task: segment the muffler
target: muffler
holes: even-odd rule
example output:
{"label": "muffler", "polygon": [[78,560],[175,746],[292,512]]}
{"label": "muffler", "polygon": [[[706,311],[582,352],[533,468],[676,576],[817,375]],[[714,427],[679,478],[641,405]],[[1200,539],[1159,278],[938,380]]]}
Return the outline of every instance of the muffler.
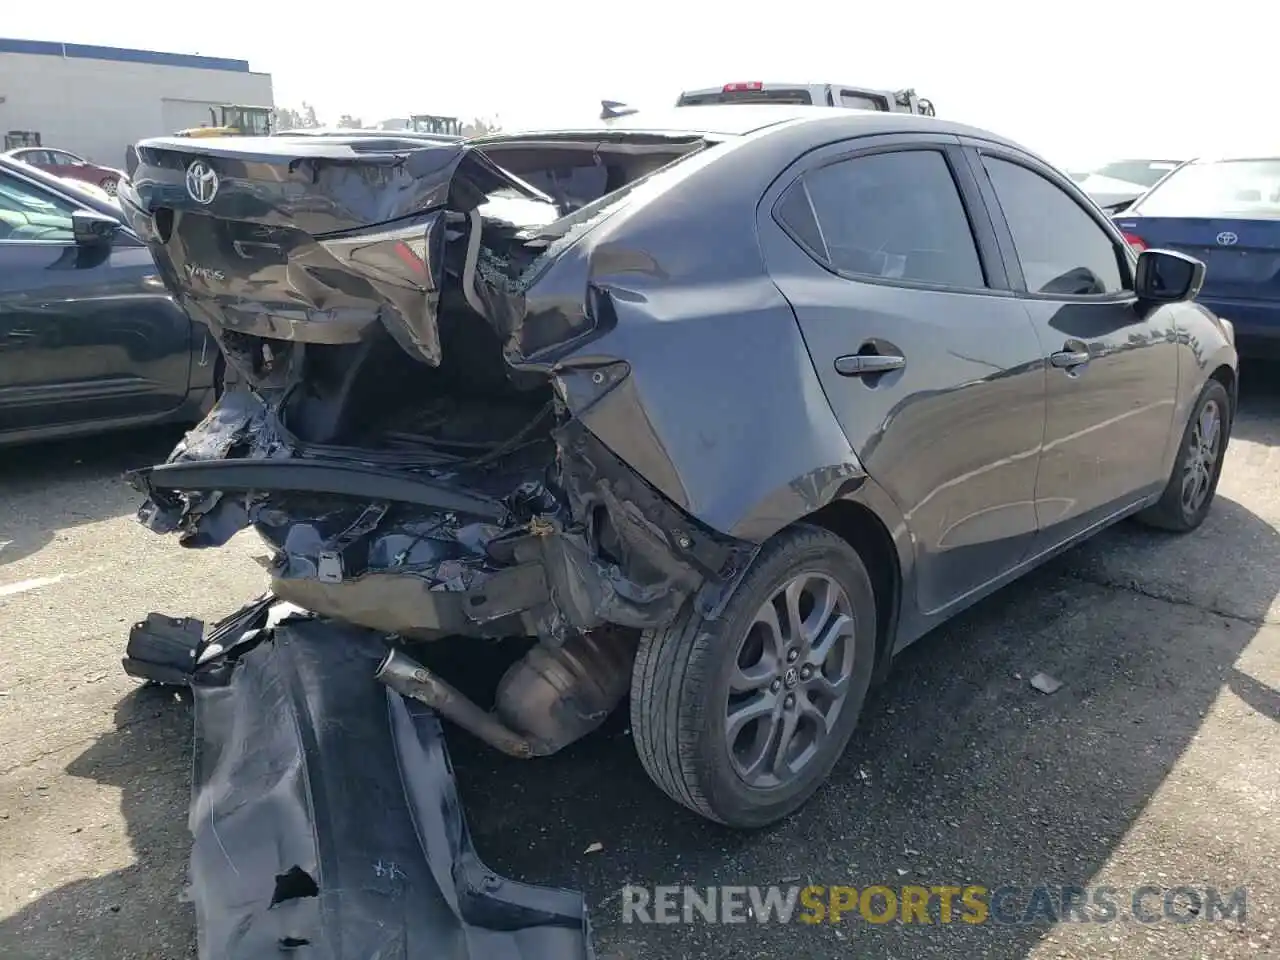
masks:
{"label": "muffler", "polygon": [[375,678],[401,695],[415,699],[431,707],[442,716],[462,727],[500,751],[517,758],[527,758],[537,755],[531,742],[508,728],[494,715],[483,710],[476,703],[403,652],[393,648],[384,658],[375,674]]}
{"label": "muffler", "polygon": [[421,701],[446,718],[507,755],[522,759],[553,754],[598,728],[628,692],[638,638],[634,631],[603,630],[588,634],[576,634],[556,646],[540,642],[508,669],[498,684],[494,713],[486,710],[399,649],[389,651],[374,677],[400,694]]}

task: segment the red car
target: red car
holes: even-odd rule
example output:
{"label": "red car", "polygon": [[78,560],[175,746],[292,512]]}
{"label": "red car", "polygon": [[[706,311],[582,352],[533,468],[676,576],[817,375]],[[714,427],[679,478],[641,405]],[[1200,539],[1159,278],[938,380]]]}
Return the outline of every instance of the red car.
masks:
{"label": "red car", "polygon": [[115,196],[118,182],[124,175],[123,171],[97,165],[63,150],[41,147],[23,147],[8,151],[5,156],[41,170],[57,177],[87,182],[100,187],[110,195]]}

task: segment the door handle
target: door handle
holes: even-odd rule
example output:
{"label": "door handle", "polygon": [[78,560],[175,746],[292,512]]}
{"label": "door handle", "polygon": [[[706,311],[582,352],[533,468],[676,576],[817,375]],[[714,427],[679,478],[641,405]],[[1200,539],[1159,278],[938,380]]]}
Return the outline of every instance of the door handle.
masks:
{"label": "door handle", "polygon": [[36,331],[19,329],[7,331],[6,338],[15,340],[36,338]]}
{"label": "door handle", "polygon": [[902,369],[905,365],[905,358],[898,355],[866,354],[839,356],[834,363],[836,372],[842,376],[857,377],[876,375]]}
{"label": "door handle", "polygon": [[1049,355],[1052,366],[1062,369],[1071,369],[1086,364],[1091,358],[1088,351],[1077,351],[1065,349]]}

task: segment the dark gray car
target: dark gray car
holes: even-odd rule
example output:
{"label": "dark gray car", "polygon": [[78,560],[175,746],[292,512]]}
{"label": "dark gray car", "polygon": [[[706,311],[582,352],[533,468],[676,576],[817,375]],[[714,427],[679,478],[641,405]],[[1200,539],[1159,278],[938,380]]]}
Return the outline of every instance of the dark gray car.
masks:
{"label": "dark gray car", "polygon": [[207,327],[193,323],[162,284],[150,252],[124,223],[123,211],[108,198],[0,156],[0,445],[168,422],[196,422],[212,405],[221,375],[218,348]]}
{"label": "dark gray car", "polygon": [[[396,149],[375,141],[162,139],[143,142],[120,198],[175,293],[214,333],[242,382],[164,464],[141,473],[145,522],[193,547],[217,546],[251,524],[276,548],[271,587],[281,599],[397,638],[378,676],[519,757],[550,753],[591,729],[630,691],[633,735],[645,769],[669,796],[706,817],[738,827],[762,826],[794,811],[818,788],[851,737],[869,687],[907,643],[1053,555],[1131,514],[1170,531],[1195,530],[1211,506],[1236,406],[1237,362],[1231,328],[1194,302],[1204,267],[1182,253],[1135,252],[1068,178],[1004,138],[934,118],[816,108],[731,106],[623,118],[606,129],[550,131]],[[409,658],[405,645],[457,636],[538,638],[502,681],[488,713]]]}

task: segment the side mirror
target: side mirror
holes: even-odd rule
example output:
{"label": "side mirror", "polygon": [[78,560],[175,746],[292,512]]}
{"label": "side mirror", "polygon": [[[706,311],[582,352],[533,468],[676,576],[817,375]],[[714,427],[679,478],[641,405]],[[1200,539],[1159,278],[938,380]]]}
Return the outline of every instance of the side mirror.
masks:
{"label": "side mirror", "polygon": [[76,243],[83,246],[110,246],[121,224],[118,220],[105,214],[90,210],[79,210],[72,214],[73,235]]}
{"label": "side mirror", "polygon": [[1135,292],[1140,300],[1157,303],[1172,303],[1192,300],[1199,294],[1205,277],[1205,264],[1198,259],[1176,251],[1149,249],[1139,253],[1135,275]]}

